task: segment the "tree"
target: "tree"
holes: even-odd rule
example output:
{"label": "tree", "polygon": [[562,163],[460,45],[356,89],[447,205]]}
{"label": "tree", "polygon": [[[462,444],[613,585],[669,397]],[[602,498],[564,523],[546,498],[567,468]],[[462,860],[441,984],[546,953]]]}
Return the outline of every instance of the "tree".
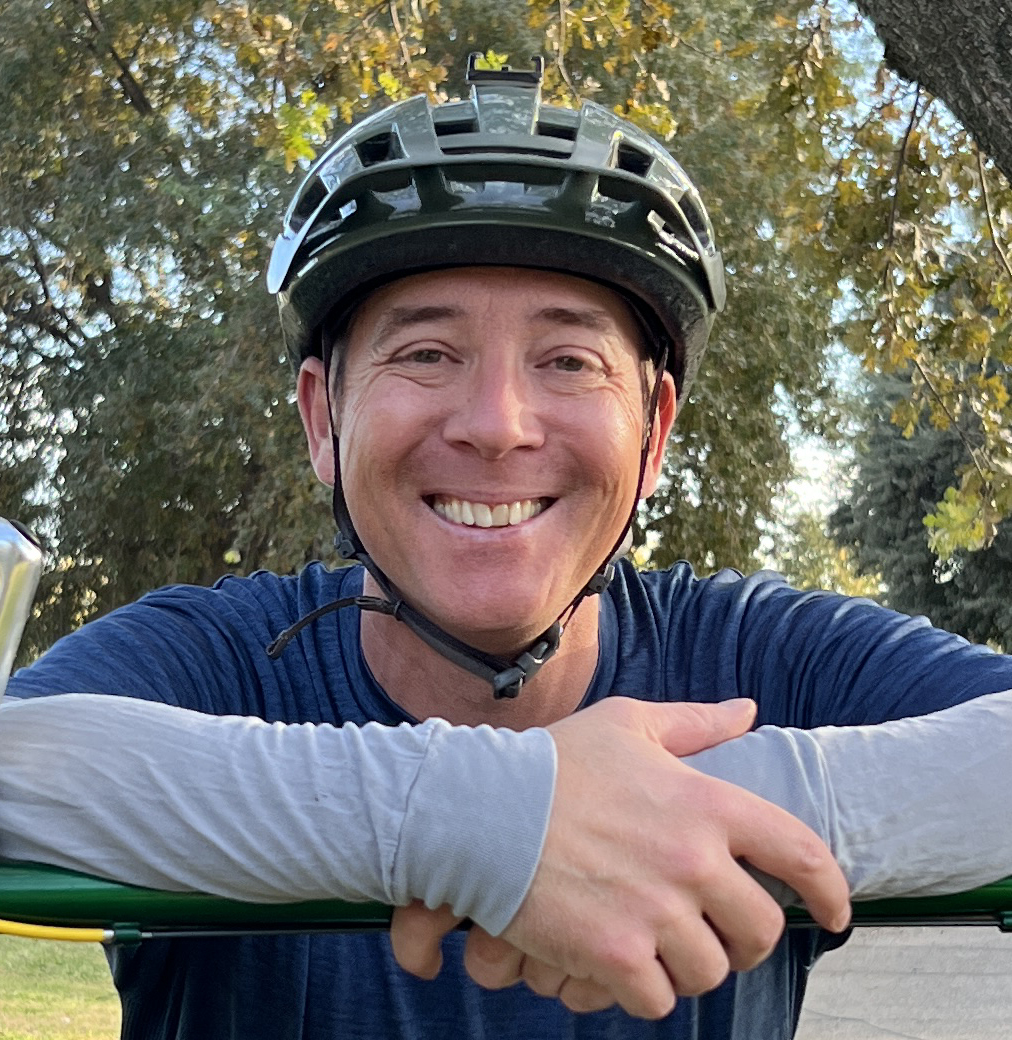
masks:
{"label": "tree", "polygon": [[[864,356],[870,371],[912,373],[907,400],[898,402],[892,418],[908,431],[924,411],[941,430],[971,414],[979,421],[982,438],[952,476],[952,482],[931,511],[933,550],[941,558],[958,549],[978,549],[991,544],[1001,520],[1012,515],[1012,444],[1007,434],[1012,416],[1005,378],[988,371],[991,360],[1007,367],[1009,360],[1009,290],[1012,274],[1007,245],[1010,214],[1008,180],[1012,167],[1012,99],[1009,25],[1003,6],[996,0],[957,0],[941,9],[927,0],[857,0],[859,8],[871,16],[885,46],[884,63],[903,78],[919,85],[903,101],[909,114],[894,166],[891,191],[864,184],[850,180],[848,191],[872,207],[888,205],[887,232],[873,248],[854,259],[866,277],[854,280],[862,298],[850,336],[851,348]],[[975,139],[971,138],[927,91],[944,101]],[[940,314],[932,305],[937,296],[944,300]],[[957,223],[945,214],[957,209]]]}
{"label": "tree", "polygon": [[[583,96],[616,108],[668,142],[705,193],[729,265],[731,299],[669,455],[666,488],[640,516],[658,540],[654,560],[748,567],[791,468],[786,419],[805,432],[834,434],[840,412],[825,362],[843,334],[874,364],[908,364],[896,345],[909,341],[960,354],[969,373],[981,350],[1003,349],[1008,287],[985,237],[978,174],[958,127],[876,66],[862,19],[796,0],[634,4],[619,0],[410,0],[362,8],[348,0],[272,0],[268,2],[9,0],[0,28],[1,154],[0,203],[0,510],[30,519],[55,548],[36,644],[163,581],[213,581],[222,571],[288,570],[327,552],[333,526],[325,496],[307,467],[275,317],[260,280],[283,202],[328,134],[379,105],[420,91],[437,98],[459,93],[465,52],[486,49],[522,65],[533,50],[547,55],[546,100],[573,104]],[[924,302],[946,293],[953,314],[965,298],[975,317],[938,338],[939,317]],[[993,185],[991,214],[1000,225],[1005,196]]]}
{"label": "tree", "polygon": [[837,543],[827,534],[824,518],[821,514],[809,511],[799,513],[788,522],[784,522],[776,544],[775,567],[793,587],[803,590],[828,590],[851,596],[879,598],[881,594],[881,577],[877,572],[859,573],[852,548]]}
{"label": "tree", "polygon": [[923,417],[908,437],[888,419],[893,408],[906,392],[901,380],[877,381],[861,452],[855,464],[850,494],[831,516],[831,530],[838,547],[851,553],[861,573],[880,575],[885,587],[882,599],[888,605],[906,613],[926,615],[938,625],[976,642],[990,642],[1004,648],[1012,645],[1012,605],[1004,591],[1012,579],[1012,520],[1000,523],[990,547],[974,552],[956,550],[941,564],[930,549],[924,514],[943,494],[966,455],[968,442],[981,435],[974,422],[964,418],[961,429],[939,430]]}
{"label": "tree", "polygon": [[943,101],[1008,179],[1012,177],[1012,36],[1007,10],[1002,0],[948,0],[943,9],[932,0],[857,0],[859,8],[871,17],[884,46],[885,64],[902,78],[919,84]]}

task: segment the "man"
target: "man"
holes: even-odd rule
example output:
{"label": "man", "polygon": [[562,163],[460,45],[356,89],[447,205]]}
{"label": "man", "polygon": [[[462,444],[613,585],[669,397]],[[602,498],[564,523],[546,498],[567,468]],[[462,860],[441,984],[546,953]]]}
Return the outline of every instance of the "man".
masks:
{"label": "man", "polygon": [[[433,108],[420,98],[392,106],[342,137],[313,169],[285,219],[268,279],[278,293],[286,340],[300,362],[298,398],[316,473],[334,487],[341,553],[364,566],[225,580],[213,589],[167,589],[85,627],[11,681],[12,704],[0,717],[0,854],[45,859],[143,883],[208,890],[255,900],[340,895],[398,904],[392,951],[384,936],[283,937],[158,943],[115,952],[126,1036],[788,1036],[793,1033],[807,970],[820,951],[840,941],[817,928],[782,935],[783,917],[744,865],[787,884],[827,929],[847,926],[847,887],[827,847],[798,820],[740,788],[689,767],[751,783],[818,826],[860,894],[886,891],[889,884],[964,887],[1008,873],[1012,830],[982,839],[970,821],[977,810],[965,789],[1002,773],[1001,756],[981,753],[964,786],[950,795],[966,804],[967,818],[938,821],[930,797],[938,791],[914,766],[1008,723],[1012,665],[922,624],[838,597],[800,596],[768,577],[696,580],[687,567],[639,576],[620,556],[638,499],[656,487],[666,437],[684,399],[725,290],[706,214],[681,168],[643,133],[586,104],[580,113],[540,106],[537,73],[471,73],[472,100]],[[738,699],[755,696],[761,721],[800,726],[875,724],[980,699],[928,719],[813,734],[748,730],[753,712]],[[951,868],[900,857],[954,844]],[[482,927],[439,941],[460,914]]]}

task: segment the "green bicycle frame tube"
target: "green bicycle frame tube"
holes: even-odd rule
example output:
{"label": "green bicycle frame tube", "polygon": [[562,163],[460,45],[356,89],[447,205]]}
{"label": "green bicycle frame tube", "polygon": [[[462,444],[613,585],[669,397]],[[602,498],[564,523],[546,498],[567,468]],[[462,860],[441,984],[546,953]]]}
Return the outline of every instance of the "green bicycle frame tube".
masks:
{"label": "green bicycle frame tube", "polygon": [[[125,885],[54,867],[6,861],[0,863],[0,918],[27,924],[107,929],[113,942],[134,942],[153,937],[210,936],[287,932],[384,930],[390,927],[392,908],[378,904],[329,900],[284,904],[251,904],[203,894],[165,892]],[[962,894],[933,897],[899,898],[854,903],[855,926],[906,925],[991,925],[1012,932],[1012,877]],[[792,909],[787,914],[789,927],[814,927],[814,923],[803,911]]]}

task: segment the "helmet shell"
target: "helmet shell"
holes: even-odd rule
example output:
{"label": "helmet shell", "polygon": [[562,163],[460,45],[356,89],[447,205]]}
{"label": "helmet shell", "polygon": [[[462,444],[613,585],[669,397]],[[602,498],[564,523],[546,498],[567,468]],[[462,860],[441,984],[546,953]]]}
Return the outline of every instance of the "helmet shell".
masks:
{"label": "helmet shell", "polygon": [[290,206],[269,263],[268,289],[277,294],[284,339],[294,362],[321,352],[321,326],[351,311],[371,290],[399,277],[453,266],[515,266],[556,271],[601,282],[626,297],[646,327],[649,348],[657,361],[664,349],[682,401],[697,370],[714,316],[726,302],[723,266],[702,201],[681,167],[659,144],[628,121],[590,101],[575,110],[540,104],[540,58],[532,72],[476,69],[473,54],[469,65],[470,99],[435,105],[420,95],[381,110],[345,132],[313,165]]}

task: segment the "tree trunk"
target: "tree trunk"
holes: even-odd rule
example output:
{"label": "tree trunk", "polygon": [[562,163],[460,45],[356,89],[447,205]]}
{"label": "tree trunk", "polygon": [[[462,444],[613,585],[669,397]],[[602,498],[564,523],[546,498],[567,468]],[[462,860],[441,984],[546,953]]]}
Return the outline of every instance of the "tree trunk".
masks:
{"label": "tree trunk", "polygon": [[884,44],[886,65],[903,77],[919,83],[943,101],[1012,182],[1012,13],[1007,0],[857,0],[858,7],[874,21],[877,32]]}

